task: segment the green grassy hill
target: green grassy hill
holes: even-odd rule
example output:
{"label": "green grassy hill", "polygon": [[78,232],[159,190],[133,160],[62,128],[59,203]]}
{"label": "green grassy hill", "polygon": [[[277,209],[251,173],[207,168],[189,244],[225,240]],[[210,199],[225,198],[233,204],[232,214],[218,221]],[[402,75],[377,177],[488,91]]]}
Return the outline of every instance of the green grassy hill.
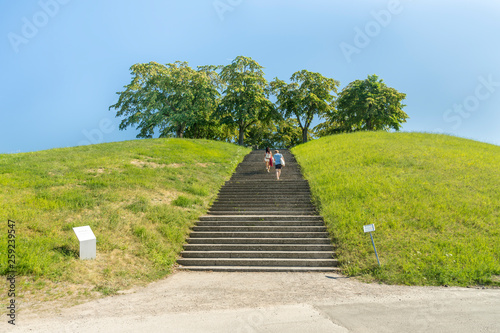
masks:
{"label": "green grassy hill", "polygon": [[[236,166],[250,150],[235,145],[205,140],[149,139],[8,155],[0,154],[0,219],[1,223],[0,252],[0,274],[7,273],[7,219],[16,220],[16,268],[19,276],[17,289],[20,294],[42,294],[42,300],[57,298],[69,293],[75,296],[109,293],[161,277],[169,272],[190,228],[200,215],[205,213],[225,180],[229,179]],[[97,259],[89,261],[78,260],[79,245],[72,228],[89,224],[97,238]]]}
{"label": "green grassy hill", "polygon": [[[338,257],[345,272],[389,283],[427,285],[499,285],[500,265],[500,147],[492,145],[450,136],[418,133],[377,133],[357,133],[325,137],[296,147],[292,150],[302,167],[304,175],[310,182],[314,198],[326,221],[329,230],[337,246]],[[382,267],[378,268],[369,235],[363,233],[363,225],[373,223],[376,228],[374,236]]]}
{"label": "green grassy hill", "polygon": [[[249,150],[235,145],[203,140],[150,139],[0,156],[0,243],[0,274],[7,273],[7,219],[16,220],[16,242],[17,296],[30,303],[62,298],[81,301],[95,295],[108,294],[163,277],[171,270],[189,229],[215,198],[218,190]],[[429,285],[500,285],[500,147],[443,135],[380,132],[339,135],[319,139],[292,149],[310,183],[314,197],[337,247],[338,256],[345,273],[389,283]],[[78,242],[71,228],[89,224],[98,238],[96,260],[82,261],[78,260]],[[375,239],[382,266],[378,269],[369,236],[363,233],[362,225],[376,224]]]}

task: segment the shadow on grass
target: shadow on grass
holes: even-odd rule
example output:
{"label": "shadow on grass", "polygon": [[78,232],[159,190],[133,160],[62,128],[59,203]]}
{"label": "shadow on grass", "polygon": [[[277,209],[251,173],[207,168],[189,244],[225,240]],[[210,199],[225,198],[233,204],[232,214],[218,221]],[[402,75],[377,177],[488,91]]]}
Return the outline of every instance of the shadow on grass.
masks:
{"label": "shadow on grass", "polygon": [[57,252],[63,255],[63,256],[70,257],[78,259],[79,257],[79,252],[73,249],[66,245],[64,245],[62,246],[56,247],[52,249],[52,250]]}

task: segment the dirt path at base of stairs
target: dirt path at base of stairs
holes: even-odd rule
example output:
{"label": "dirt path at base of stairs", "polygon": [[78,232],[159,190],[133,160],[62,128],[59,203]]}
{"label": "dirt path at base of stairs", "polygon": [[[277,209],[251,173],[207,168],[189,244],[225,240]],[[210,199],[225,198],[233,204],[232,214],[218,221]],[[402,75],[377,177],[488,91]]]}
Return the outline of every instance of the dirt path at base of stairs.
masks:
{"label": "dirt path at base of stairs", "polygon": [[314,328],[319,332],[358,332],[390,332],[395,330],[410,331],[452,331],[455,324],[456,332],[500,332],[500,289],[391,286],[373,283],[368,284],[333,273],[249,273],[177,272],[167,278],[126,294],[108,297],[69,308],[60,309],[56,308],[33,311],[25,309],[17,316],[15,329],[8,325],[5,315],[0,324],[0,332],[96,332],[143,331],[214,332],[292,332],[294,328],[305,327]]}

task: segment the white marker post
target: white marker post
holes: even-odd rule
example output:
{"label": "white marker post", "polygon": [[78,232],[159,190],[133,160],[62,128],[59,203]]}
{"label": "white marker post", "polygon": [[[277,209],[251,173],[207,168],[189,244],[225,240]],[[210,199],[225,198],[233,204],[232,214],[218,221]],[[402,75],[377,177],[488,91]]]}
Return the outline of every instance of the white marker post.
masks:
{"label": "white marker post", "polygon": [[372,243],[379,266],[381,266],[380,263],[377,251],[375,246],[374,241],[372,234],[373,231],[375,231],[375,227],[374,224],[369,224],[371,225],[364,225],[363,228],[365,233],[369,232],[370,234],[371,239]]}
{"label": "white marker post", "polygon": [[91,259],[96,259],[96,238],[90,227],[91,226],[83,226],[81,227],[77,227],[73,228],[74,231],[80,243],[80,260]]}

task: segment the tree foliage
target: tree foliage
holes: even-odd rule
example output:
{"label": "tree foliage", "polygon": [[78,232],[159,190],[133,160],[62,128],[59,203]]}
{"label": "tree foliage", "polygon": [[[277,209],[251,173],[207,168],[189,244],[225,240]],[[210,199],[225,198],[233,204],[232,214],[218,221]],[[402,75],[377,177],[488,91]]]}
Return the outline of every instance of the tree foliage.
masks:
{"label": "tree foliage", "polygon": [[398,131],[401,127],[401,124],[405,122],[408,116],[402,109],[406,106],[401,102],[405,99],[406,94],[398,92],[396,89],[389,87],[376,75],[369,75],[367,79],[353,81],[340,92],[336,103],[337,109],[327,114],[327,122],[316,127],[318,134],[322,135],[343,132],[385,130],[393,129]]}
{"label": "tree foliage", "polygon": [[149,138],[154,135],[155,130],[159,131],[161,137],[175,136],[183,137],[186,130],[195,137],[204,137],[204,135],[219,137],[216,133],[217,124],[213,123],[210,118],[216,107],[220,94],[217,89],[218,80],[215,66],[206,66],[196,70],[192,69],[186,62],[176,62],[172,64],[163,65],[153,62],[145,64],[136,64],[131,67],[132,80],[119,95],[118,102],[109,107],[118,110],[116,116],[125,116],[120,125],[120,129],[135,125],[140,131],[136,137]]}
{"label": "tree foliage", "polygon": [[[109,108],[116,109],[116,117],[123,117],[119,127],[122,130],[134,125],[139,131],[138,138],[150,138],[158,132],[160,137],[171,136],[219,140],[260,147],[292,147],[301,142],[306,143],[313,135],[322,136],[336,133],[366,130],[399,130],[409,116],[403,111],[405,94],[387,86],[375,75],[370,75],[367,79],[353,81],[336,96],[339,82],[318,73],[303,70],[295,72],[288,83],[276,78],[269,85],[264,76],[263,67],[250,57],[238,56],[227,66],[199,66],[196,70],[190,67],[187,62],[177,62],[164,65],[154,62],[134,64],[131,68],[132,80],[119,94],[118,102]],[[326,120],[311,131],[310,127],[315,116]],[[269,95],[276,96],[276,103],[270,102]]]}
{"label": "tree foliage", "polygon": [[302,132],[302,143],[307,142],[309,129],[315,115],[322,116],[330,110],[335,97],[332,93],[337,93],[337,89],[339,82],[333,79],[324,77],[320,73],[310,72],[306,70],[302,70],[294,73],[290,79],[291,83],[288,84],[277,78],[270,83],[270,90],[276,95],[278,108],[284,118],[286,119],[294,115]]}
{"label": "tree foliage", "polygon": [[259,122],[248,129],[244,143],[250,146],[262,149],[266,147],[289,148],[301,143],[302,137],[302,132],[295,119],[291,118],[289,119],[279,119],[272,122]]}
{"label": "tree foliage", "polygon": [[217,114],[222,123],[234,126],[238,129],[239,134],[238,143],[243,146],[245,133],[250,127],[258,122],[268,122],[272,120],[274,108],[266,93],[267,82],[264,76],[263,67],[249,57],[238,56],[228,65],[223,67],[220,73],[221,81],[223,85],[223,97],[220,103]]}

